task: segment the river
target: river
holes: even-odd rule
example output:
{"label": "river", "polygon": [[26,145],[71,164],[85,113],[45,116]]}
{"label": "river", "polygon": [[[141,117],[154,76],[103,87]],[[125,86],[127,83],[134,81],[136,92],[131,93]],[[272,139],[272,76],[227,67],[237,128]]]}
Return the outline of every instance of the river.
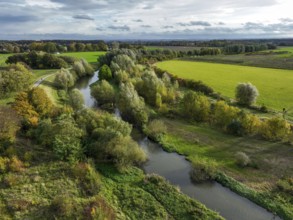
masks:
{"label": "river", "polygon": [[[174,153],[167,153],[157,144],[144,137],[139,137],[137,140],[140,146],[144,149],[148,156],[149,160],[143,167],[146,173],[155,173],[164,177],[172,184],[180,187],[182,192],[206,205],[207,207],[220,213],[220,215],[229,220],[261,220],[280,219],[279,217],[275,216],[271,213],[247,199],[233,192],[227,188],[216,182],[211,183],[195,184],[191,182],[189,174],[192,165],[184,157]],[[98,78],[98,71],[91,77],[82,79],[77,83],[76,88],[78,88],[84,96],[86,106],[92,108],[97,106],[95,101],[90,94],[90,84],[94,83]],[[120,113],[118,109],[116,109],[114,114],[118,117],[120,117]]]}

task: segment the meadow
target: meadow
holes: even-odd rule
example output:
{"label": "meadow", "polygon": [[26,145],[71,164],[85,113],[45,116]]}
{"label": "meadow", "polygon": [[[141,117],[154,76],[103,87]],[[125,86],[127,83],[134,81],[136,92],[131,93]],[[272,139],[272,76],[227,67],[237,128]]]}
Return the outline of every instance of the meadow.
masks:
{"label": "meadow", "polygon": [[292,85],[293,79],[293,70],[287,70],[264,68],[252,67],[236,65],[210,63],[172,60],[174,61],[165,61],[157,64],[158,67],[182,78],[200,80],[212,87],[216,91],[227,97],[234,98],[235,94],[235,88],[239,82],[250,82],[258,88],[260,95],[257,100],[257,104],[261,105],[263,104],[280,112],[284,108],[288,109],[293,108],[293,102],[291,94],[293,94],[293,89]]}
{"label": "meadow", "polygon": [[95,63],[97,62],[97,58],[100,56],[105,54],[107,52],[99,51],[96,51],[92,52],[70,52],[61,54],[61,55],[74,57],[78,58],[82,58],[86,59],[89,63]]}

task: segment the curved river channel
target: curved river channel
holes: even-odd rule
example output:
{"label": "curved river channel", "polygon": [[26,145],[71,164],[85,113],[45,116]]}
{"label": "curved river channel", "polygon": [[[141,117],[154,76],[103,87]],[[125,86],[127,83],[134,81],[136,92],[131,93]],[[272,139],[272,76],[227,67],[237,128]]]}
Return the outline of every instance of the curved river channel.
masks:
{"label": "curved river channel", "polygon": [[[149,160],[143,167],[146,173],[156,173],[166,178],[171,184],[179,186],[182,192],[199,201],[211,209],[217,211],[220,215],[229,220],[262,220],[281,219],[247,199],[233,192],[227,188],[216,182],[212,183],[196,184],[192,183],[189,176],[189,173],[191,169],[191,164],[184,157],[174,153],[167,153],[157,144],[144,137],[135,138],[148,155]],[[76,86],[84,96],[86,106],[91,108],[96,107],[96,101],[90,96],[90,84],[91,84],[98,80],[98,70],[91,78],[84,78],[77,82]],[[115,109],[115,115],[119,117],[119,110]]]}

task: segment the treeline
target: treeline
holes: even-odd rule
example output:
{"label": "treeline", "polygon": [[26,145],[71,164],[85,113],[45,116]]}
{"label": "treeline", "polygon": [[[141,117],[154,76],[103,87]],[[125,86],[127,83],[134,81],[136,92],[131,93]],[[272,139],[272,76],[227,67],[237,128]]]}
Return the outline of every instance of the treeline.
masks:
{"label": "treeline", "polygon": [[228,45],[223,48],[223,52],[226,54],[232,54],[249,53],[254,52],[267,50],[270,49],[275,49],[277,48],[276,45],[272,44],[252,44],[248,45],[242,44],[231,44],[233,45]]}
{"label": "treeline", "polygon": [[32,51],[41,51],[49,53],[54,53],[61,52],[59,53],[68,52],[75,52],[96,51],[107,51],[109,48],[107,44],[103,41],[89,42],[86,43],[82,42],[65,41],[55,42],[56,41],[48,42],[38,42],[40,41],[27,42],[18,41],[16,42],[6,42],[0,43],[0,53],[20,53]]}

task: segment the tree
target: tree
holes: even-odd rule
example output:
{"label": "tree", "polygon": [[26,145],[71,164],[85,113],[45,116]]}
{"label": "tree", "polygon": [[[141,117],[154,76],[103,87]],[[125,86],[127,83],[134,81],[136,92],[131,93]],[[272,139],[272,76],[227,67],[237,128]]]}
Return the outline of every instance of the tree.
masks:
{"label": "tree", "polygon": [[228,105],[223,101],[217,101],[212,107],[212,118],[213,116],[212,123],[222,128],[224,130],[226,130],[228,125],[232,123],[235,119],[236,120],[240,111],[240,109]]}
{"label": "tree", "polygon": [[74,79],[72,75],[69,71],[68,69],[62,69],[56,74],[54,82],[56,85],[58,87],[67,91],[68,89],[69,88],[73,86],[75,82],[74,83]]}
{"label": "tree", "polygon": [[237,102],[241,105],[249,106],[253,104],[256,100],[259,94],[259,93],[256,87],[250,83],[239,83],[236,88],[236,98]]}
{"label": "tree", "polygon": [[5,70],[0,70],[0,98],[4,97],[8,95],[12,92],[19,92],[28,89],[31,84],[33,75],[32,74],[25,66],[19,63],[15,64],[13,64],[8,66]]}
{"label": "tree", "polygon": [[17,131],[20,129],[20,119],[19,117],[14,110],[9,107],[4,106],[0,106],[0,151],[2,150],[1,147],[7,145],[14,142],[15,140]]}
{"label": "tree", "polygon": [[52,144],[53,150],[56,155],[59,159],[68,161],[73,162],[79,160],[83,155],[80,138],[82,137],[83,133],[81,129],[77,127],[77,125],[73,119],[67,116],[61,116],[58,120],[56,124],[53,125]]}
{"label": "tree", "polygon": [[210,103],[208,99],[204,96],[199,94],[192,91],[188,91],[184,96],[182,103],[183,104],[182,111],[183,115],[190,118],[200,122],[203,121],[208,121],[210,113]]}
{"label": "tree", "polygon": [[112,72],[109,66],[105,64],[100,68],[99,73],[99,79],[102,80],[108,80],[108,81],[112,79]]}
{"label": "tree", "polygon": [[52,102],[43,89],[37,87],[37,88],[32,89],[29,93],[29,101],[33,106],[40,116],[43,116],[47,117],[51,115],[53,111],[54,107],[54,106]]}
{"label": "tree", "polygon": [[91,95],[97,100],[98,104],[102,104],[101,105],[108,103],[113,103],[115,100],[115,92],[113,86],[105,80],[101,80],[94,84],[91,88]]}
{"label": "tree", "polygon": [[132,122],[136,123],[137,126],[141,127],[147,123],[148,121],[148,115],[146,111],[145,106],[144,100],[140,97],[139,96],[132,83],[128,82],[121,84],[120,89],[118,100],[118,105],[123,117]]}
{"label": "tree", "polygon": [[73,109],[80,110],[84,107],[84,98],[81,92],[77,89],[74,89],[70,91],[69,96],[69,103],[72,107]]}

